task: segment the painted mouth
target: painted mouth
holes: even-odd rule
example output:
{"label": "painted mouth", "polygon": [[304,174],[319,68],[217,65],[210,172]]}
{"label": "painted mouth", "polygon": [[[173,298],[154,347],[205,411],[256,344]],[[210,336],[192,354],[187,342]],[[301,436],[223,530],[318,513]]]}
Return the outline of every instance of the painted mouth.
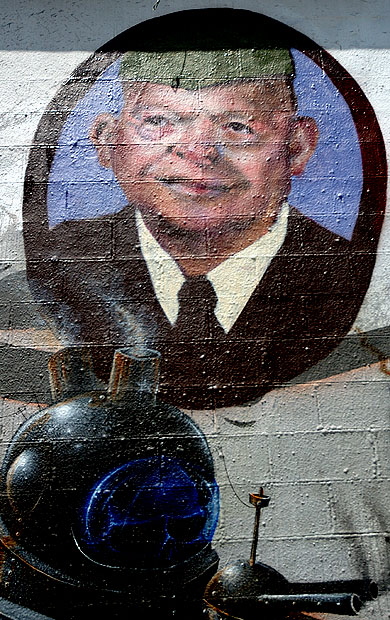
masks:
{"label": "painted mouth", "polygon": [[220,182],[210,181],[190,180],[185,178],[175,177],[163,177],[158,179],[162,184],[169,186],[172,190],[182,194],[197,196],[216,197],[229,192],[237,185],[235,183],[227,184]]}

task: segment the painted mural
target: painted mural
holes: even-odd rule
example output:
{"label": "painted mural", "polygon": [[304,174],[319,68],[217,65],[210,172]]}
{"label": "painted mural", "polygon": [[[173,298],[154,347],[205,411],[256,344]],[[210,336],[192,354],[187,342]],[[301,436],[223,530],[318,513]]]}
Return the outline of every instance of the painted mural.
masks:
{"label": "painted mural", "polygon": [[38,130],[27,173],[24,211],[28,282],[50,325],[64,344],[87,344],[96,349],[97,373],[106,383],[113,351],[118,346],[152,347],[162,353],[160,394],[165,400],[187,408],[203,409],[252,402],[273,387],[293,378],[326,356],[350,329],[369,285],[384,206],[383,159],[382,141],[373,112],[358,86],[335,61],[305,38],[268,20],[247,24],[246,14],[240,13],[240,29],[228,28],[215,37],[212,23],[188,31],[189,12],[152,21],[120,36],[84,63],[53,101]]}
{"label": "painted mural", "polygon": [[[207,437],[188,410],[204,415],[229,407],[247,407],[325,359],[349,333],[370,283],[385,206],[385,152],[375,113],[357,83],[327,52],[301,34],[265,16],[231,8],[177,12],[139,24],[113,39],[80,65],[56,95],[40,121],[28,162],[23,206],[27,277],[32,297],[61,350],[49,359],[52,404],[27,419],[11,439],[1,469],[3,569],[13,575],[0,595],[50,618],[93,618],[99,611],[111,618],[255,618],[320,618],[315,612],[355,616],[365,602],[377,597],[377,587],[368,574],[355,580],[291,581],[256,558],[261,509],[270,502],[263,490],[246,489],[256,520],[249,560],[232,561],[219,573],[214,541],[216,528],[229,512],[220,502],[221,481]],[[225,416],[224,421],[245,431],[256,421],[236,421]]]}

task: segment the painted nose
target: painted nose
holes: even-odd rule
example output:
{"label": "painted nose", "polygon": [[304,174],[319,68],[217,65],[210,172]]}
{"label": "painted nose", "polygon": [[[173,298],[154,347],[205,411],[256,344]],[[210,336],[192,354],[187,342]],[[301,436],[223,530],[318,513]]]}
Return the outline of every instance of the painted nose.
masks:
{"label": "painted nose", "polygon": [[222,156],[223,148],[218,133],[218,129],[210,119],[200,114],[182,133],[177,143],[172,147],[174,152],[178,158],[183,159],[199,167],[206,167],[216,163],[218,159]]}
{"label": "painted nose", "polygon": [[172,152],[179,158],[188,161],[200,167],[206,167],[217,162],[217,160],[222,156],[222,146],[216,143],[206,142],[193,142],[189,143],[182,143],[172,146]]}

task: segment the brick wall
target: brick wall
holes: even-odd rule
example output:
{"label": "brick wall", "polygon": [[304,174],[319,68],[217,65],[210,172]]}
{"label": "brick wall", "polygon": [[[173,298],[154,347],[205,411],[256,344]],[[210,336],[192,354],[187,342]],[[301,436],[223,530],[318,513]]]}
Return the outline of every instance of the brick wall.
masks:
{"label": "brick wall", "polygon": [[[389,475],[390,351],[389,261],[390,247],[390,215],[386,215],[372,283],[350,335],[327,360],[286,385],[272,391],[252,406],[189,412],[207,436],[214,455],[217,479],[221,492],[221,516],[214,543],[223,565],[249,554],[254,510],[248,504],[248,493],[263,485],[271,497],[271,505],[263,511],[258,558],[278,569],[291,581],[373,577],[383,588],[388,578],[388,512],[390,505]],[[0,412],[4,450],[18,424],[45,402],[48,386],[45,364],[49,353],[59,346],[39,317],[25,287],[21,208],[25,167],[37,124],[46,106],[72,70],[107,40],[139,21],[184,8],[208,8],[210,2],[170,0],[130,2],[71,2],[66,5],[56,0],[3,3],[0,20],[2,46],[0,50],[0,155],[1,185],[0,256],[2,295],[0,336],[3,390]],[[242,8],[263,12],[301,31],[329,51],[350,73],[365,92],[376,113],[387,146],[390,138],[390,56],[388,47],[390,16],[386,0],[354,1],[287,0],[272,6],[262,0],[221,2],[216,0],[212,6]],[[385,620],[390,612],[384,597],[366,615]],[[29,375],[38,367],[43,379],[40,387],[29,388]],[[16,365],[27,384],[11,386]],[[27,348],[35,350],[28,363],[18,352]],[[20,287],[17,297],[11,287]]]}

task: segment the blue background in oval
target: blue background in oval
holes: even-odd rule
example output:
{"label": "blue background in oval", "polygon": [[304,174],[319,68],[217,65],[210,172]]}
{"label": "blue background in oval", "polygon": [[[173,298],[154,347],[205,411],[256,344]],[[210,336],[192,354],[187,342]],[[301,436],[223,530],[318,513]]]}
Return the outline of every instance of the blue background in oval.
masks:
{"label": "blue background in oval", "polygon": [[[298,100],[299,114],[314,117],[319,129],[319,140],[317,148],[302,176],[293,178],[289,202],[305,214],[327,228],[347,239],[351,238],[358,213],[362,189],[362,163],[358,137],[349,107],[342,96],[322,69],[304,54],[292,48],[296,68],[295,89]],[[47,202],[49,225],[54,226],[65,220],[90,218],[120,211],[127,203],[126,198],[110,169],[104,168],[99,165],[95,149],[88,136],[89,129],[96,115],[105,111],[118,117],[123,105],[122,89],[118,77],[119,59],[106,69],[81,101],[77,104],[65,123],[60,136],[49,178]]]}

